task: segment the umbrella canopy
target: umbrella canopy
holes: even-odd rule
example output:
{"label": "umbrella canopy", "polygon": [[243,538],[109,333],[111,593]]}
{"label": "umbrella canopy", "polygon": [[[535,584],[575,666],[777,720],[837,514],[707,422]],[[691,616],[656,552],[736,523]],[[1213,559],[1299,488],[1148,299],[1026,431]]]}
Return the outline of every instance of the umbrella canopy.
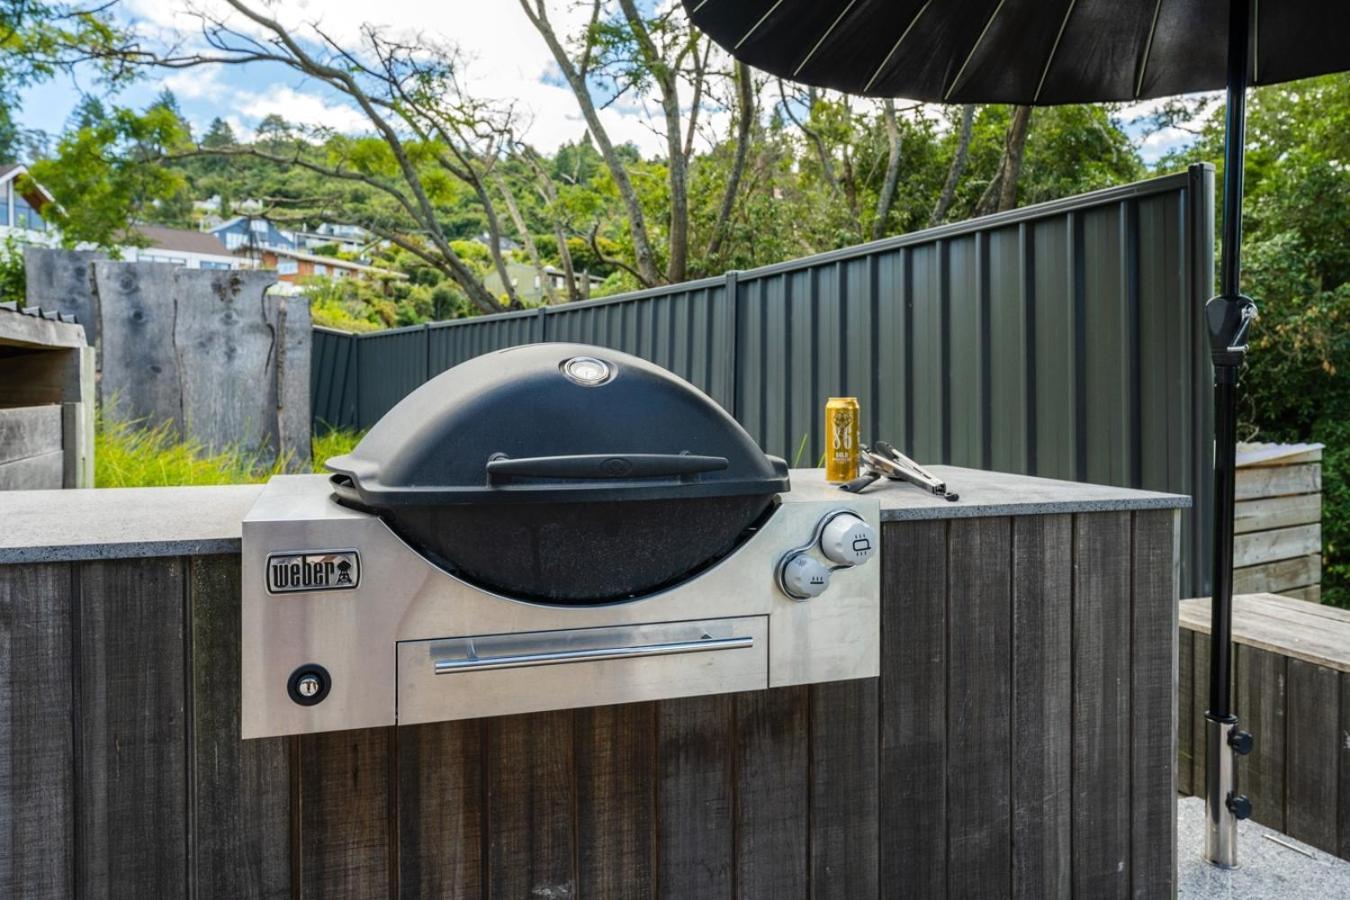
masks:
{"label": "umbrella canopy", "polygon": [[[1227,87],[1229,0],[683,0],[693,23],[751,67],[795,81],[861,95],[950,103],[1002,103],[1048,105],[1083,102],[1130,101]],[[1246,82],[1251,85],[1272,84],[1346,69],[1350,64],[1350,3],[1345,0],[1285,0],[1254,4]]]}

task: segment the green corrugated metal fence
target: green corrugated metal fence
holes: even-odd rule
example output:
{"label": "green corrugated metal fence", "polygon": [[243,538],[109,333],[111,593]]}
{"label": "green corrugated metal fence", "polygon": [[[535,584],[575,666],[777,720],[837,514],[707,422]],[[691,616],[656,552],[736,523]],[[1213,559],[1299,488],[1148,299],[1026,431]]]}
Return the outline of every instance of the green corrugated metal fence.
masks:
{"label": "green corrugated metal fence", "polygon": [[767,451],[794,460],[805,438],[800,464],[813,464],[822,451],[822,407],[830,394],[860,397],[865,438],[886,437],[921,460],[1185,493],[1195,497],[1198,517],[1188,513],[1183,542],[1183,589],[1203,593],[1212,434],[1209,367],[1201,315],[1213,281],[1213,171],[1198,165],[1186,172],[756,269],[593,301],[354,336],[316,329],[313,382],[315,422],[366,428],[411,390],[441,371],[481,353],[532,341],[579,341],[631,352],[665,366],[691,381],[732,412]]}

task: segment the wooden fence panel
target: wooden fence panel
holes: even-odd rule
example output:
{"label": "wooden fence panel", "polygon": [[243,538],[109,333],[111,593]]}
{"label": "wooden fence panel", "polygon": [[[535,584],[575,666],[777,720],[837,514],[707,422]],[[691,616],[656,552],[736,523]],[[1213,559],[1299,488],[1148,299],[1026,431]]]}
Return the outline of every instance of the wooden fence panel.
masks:
{"label": "wooden fence panel", "polygon": [[[1240,762],[1241,790],[1252,800],[1254,820],[1281,832],[1285,832],[1285,797],[1286,695],[1287,673],[1285,656],[1244,645],[1235,647],[1236,680],[1235,701],[1242,718],[1242,727],[1256,736],[1253,752]],[[1196,791],[1201,794],[1205,788],[1202,784]]]}
{"label": "wooden fence panel", "polygon": [[1013,897],[1028,899],[1065,896],[1070,891],[1071,794],[1062,788],[1070,782],[1072,769],[1072,621],[1062,611],[1070,607],[1072,594],[1072,516],[1066,515],[1018,518],[1013,522],[1012,629],[1012,795]]}
{"label": "wooden fence panel", "polygon": [[83,898],[180,896],[186,892],[188,831],[186,767],[187,745],[184,611],[186,582],[184,558],[91,562],[80,565],[76,619],[78,634],[77,717],[79,766],[78,783],[76,894]]}
{"label": "wooden fence panel", "polygon": [[1169,897],[1175,893],[1175,873],[1172,867],[1176,837],[1176,787],[1175,766],[1177,674],[1176,636],[1178,629],[1179,582],[1176,521],[1178,514],[1173,510],[1140,511],[1133,514],[1132,558],[1130,719],[1131,823],[1130,848],[1131,894],[1137,898]]}
{"label": "wooden fence panel", "polygon": [[738,745],[736,749],[737,795],[736,849],[738,897],[745,898],[769,897],[802,900],[808,896],[809,832],[809,691],[802,686],[736,695]]}
{"label": "wooden fence panel", "polygon": [[0,567],[0,896],[57,900],[74,894],[75,828],[76,803],[73,775],[76,769],[70,702],[74,688],[72,667],[73,617],[72,567],[58,563]]}
{"label": "wooden fence panel", "polygon": [[655,825],[655,703],[645,703],[582,709],[575,712],[577,780],[577,857],[579,893],[586,897],[640,900],[654,896],[656,862],[654,840]]}
{"label": "wooden fence panel", "polygon": [[735,851],[734,826],[735,784],[733,780],[734,740],[734,696],[724,695],[664,701],[658,704],[658,777],[657,892],[660,897],[697,897],[712,900],[729,900],[732,896]]}
{"label": "wooden fence panel", "polygon": [[1009,668],[1012,657],[1012,615],[1008,561],[1011,557],[1011,521],[1007,519],[955,519],[950,526],[949,545],[960,550],[950,554],[948,583],[947,736],[947,809],[949,842],[947,850],[947,888],[954,896],[973,896],[989,891],[994,884],[1001,893],[1012,881],[1011,768],[1006,762],[1012,742]]}
{"label": "wooden fence panel", "polygon": [[485,746],[488,868],[487,897],[506,899],[525,897],[571,897],[577,894],[575,743],[572,711],[559,711],[536,714],[512,716],[488,720]]}
{"label": "wooden fence panel", "polygon": [[283,898],[291,895],[290,812],[289,739],[273,738],[244,741],[240,739],[240,565],[236,556],[194,557],[189,566],[191,689],[190,756],[191,882],[197,898]]}
{"label": "wooden fence panel", "polygon": [[293,849],[300,898],[339,900],[391,896],[396,882],[395,837],[389,818],[392,805],[391,763],[394,749],[394,728],[376,728],[300,736],[296,741],[299,758],[291,777],[298,778],[299,834]]}
{"label": "wooden fence panel", "polygon": [[[276,277],[268,272],[230,272],[227,276],[215,271],[176,269],[169,296],[145,298],[156,316],[173,315],[172,351],[191,363],[180,367],[178,387],[184,433],[213,452],[233,445],[251,453],[279,448],[278,341],[284,347],[285,337],[279,333],[276,311],[268,308],[280,304],[280,299],[267,300],[264,293]],[[119,386],[122,391],[135,391],[135,383]],[[104,338],[110,345],[115,338],[110,332]]]}
{"label": "wooden fence panel", "polygon": [[810,883],[812,900],[876,897],[879,887],[879,798],[877,790],[878,760],[878,692],[875,678],[811,685],[810,826]]}
{"label": "wooden fence panel", "polygon": [[1075,547],[1073,689],[1073,865],[1074,895],[1103,898],[1128,895],[1131,808],[1128,779],[1116,774],[1130,770],[1130,660],[1129,655],[1130,605],[1115,599],[1131,595],[1131,514],[1105,513],[1075,517]]}
{"label": "wooden fence panel", "polygon": [[175,288],[174,267],[162,264],[98,262],[94,264],[95,281],[101,310],[99,326],[100,381],[98,399],[106,415],[125,420],[147,419],[167,423],[181,433],[184,426],[182,394],[172,304]]}
{"label": "wooden fence panel", "polygon": [[62,448],[62,406],[54,404],[47,405],[5,408],[0,408],[0,465],[55,451],[59,452]]}
{"label": "wooden fence panel", "polygon": [[1293,658],[1287,661],[1287,719],[1286,830],[1290,836],[1321,848],[1337,847],[1338,809],[1338,792],[1333,788],[1338,770],[1339,680],[1337,671]]}
{"label": "wooden fence panel", "polygon": [[[1073,882],[1093,893],[1167,894],[1174,860],[1170,841],[1144,842],[1171,798],[1153,736],[1120,753],[1132,731],[1166,735],[1175,714],[1157,690],[1175,647],[1164,635],[1174,572],[1136,564],[1166,555],[1173,514],[1107,514],[890,523],[883,526],[882,678],[701,698],[399,728],[382,728],[243,742],[239,740],[239,557],[121,560],[0,569],[0,893],[27,897],[587,897],[811,898],[1065,895]],[[41,707],[33,694],[68,698]]]}
{"label": "wooden fence panel", "polygon": [[234,449],[269,460],[289,451],[294,467],[306,468],[311,422],[310,350],[312,327],[306,298],[267,296],[276,275],[262,271],[195,270],[162,263],[97,262],[93,264],[101,314],[99,333],[102,368],[99,390],[104,407],[114,418],[165,424],[211,451]]}
{"label": "wooden fence panel", "polygon": [[484,880],[483,837],[483,722],[476,720],[410,726],[398,729],[398,809],[399,897],[433,900],[477,900],[482,896]]}
{"label": "wooden fence panel", "polygon": [[946,601],[948,526],[947,522],[898,522],[883,527],[881,718],[880,787],[886,801],[881,808],[881,882],[884,891],[910,892],[917,897],[939,897],[946,892],[947,824]]}

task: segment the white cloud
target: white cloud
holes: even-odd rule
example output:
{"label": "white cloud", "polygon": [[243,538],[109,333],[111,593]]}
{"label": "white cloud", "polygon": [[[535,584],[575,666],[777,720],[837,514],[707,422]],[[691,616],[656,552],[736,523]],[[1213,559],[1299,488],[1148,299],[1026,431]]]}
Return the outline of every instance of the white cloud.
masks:
{"label": "white cloud", "polygon": [[173,92],[179,99],[219,101],[229,94],[230,88],[221,79],[221,71],[217,69],[193,69],[177,71],[162,79],[162,86]]}
{"label": "white cloud", "polygon": [[1141,101],[1122,107],[1117,114],[1118,119],[1135,141],[1141,158],[1148,164],[1154,163],[1168,153],[1185,147],[1193,142],[1197,134],[1212,114],[1224,104],[1224,95],[1220,92],[1208,92],[1203,94],[1189,95],[1184,99],[1199,99],[1203,101],[1190,119],[1145,135],[1143,131],[1142,120],[1157,113],[1166,104],[1178,98],[1163,98]]}
{"label": "white cloud", "polygon": [[365,116],[354,107],[338,103],[331,103],[316,95],[301,92],[283,84],[263,93],[241,94],[237,109],[246,116],[259,120],[274,113],[293,123],[309,126],[319,126],[344,132],[355,132],[369,130],[369,123]]}

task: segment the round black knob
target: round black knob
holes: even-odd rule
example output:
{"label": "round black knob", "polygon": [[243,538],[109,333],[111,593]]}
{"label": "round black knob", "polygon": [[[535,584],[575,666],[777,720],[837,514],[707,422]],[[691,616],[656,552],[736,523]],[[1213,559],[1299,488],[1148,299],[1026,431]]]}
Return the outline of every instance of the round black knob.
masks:
{"label": "round black knob", "polygon": [[1239,755],[1246,755],[1252,752],[1254,748],[1254,737],[1250,732],[1237,730],[1230,733],[1228,740],[1229,744],[1235,753]]}
{"label": "round black knob", "polygon": [[1227,800],[1227,808],[1237,819],[1242,820],[1249,818],[1252,812],[1252,806],[1250,801],[1245,795],[1237,794],[1230,794]]}
{"label": "round black knob", "polygon": [[329,693],[331,686],[331,677],[325,668],[317,664],[307,664],[296,669],[288,680],[288,693],[293,702],[303,706],[313,706],[323,701]]}

